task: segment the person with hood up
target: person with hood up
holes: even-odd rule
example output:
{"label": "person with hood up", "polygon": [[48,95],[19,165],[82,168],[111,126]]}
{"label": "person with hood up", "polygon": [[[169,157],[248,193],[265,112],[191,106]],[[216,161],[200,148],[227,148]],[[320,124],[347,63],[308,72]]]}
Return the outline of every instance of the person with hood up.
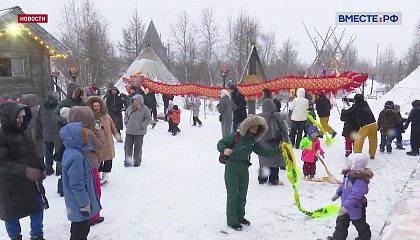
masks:
{"label": "person with hood up", "polygon": [[102,148],[97,151],[98,157],[100,164],[98,170],[100,172],[102,172],[101,181],[101,185],[104,185],[108,183],[108,175],[111,171],[112,167],[112,161],[115,156],[115,150],[113,136],[118,142],[122,142],[121,136],[118,132],[110,116],[108,115],[107,110],[105,103],[101,97],[97,96],[92,96],[87,99],[86,104],[89,108],[91,108],[95,116],[96,123],[99,124],[104,134],[104,144]]}
{"label": "person with hood up", "polygon": [[299,149],[301,138],[302,140],[302,135],[306,126],[307,114],[307,110],[309,107],[309,101],[305,97],[305,88],[299,88],[296,92],[296,98],[294,98],[289,107],[292,112],[290,119],[291,119],[291,123],[290,138],[292,146],[295,146],[296,149]]}
{"label": "person with hood up", "polygon": [[[262,113],[257,114],[266,120],[268,127],[267,133],[261,138],[260,142],[263,147],[269,149],[274,148],[282,142],[291,142],[288,136],[287,115],[285,112],[277,113],[275,102],[270,98],[265,98],[262,103]],[[284,159],[282,155],[278,155],[268,158],[259,155],[259,163],[260,167],[259,174],[258,178],[259,184],[263,184],[267,182],[273,185],[283,185],[283,183],[279,178],[279,168],[285,170],[286,164]],[[280,136],[280,140],[272,139],[274,135]]]}
{"label": "person with hood up", "polygon": [[172,133],[173,129],[172,131],[172,121],[170,117],[171,112],[172,114],[173,108],[174,105],[172,99],[171,101],[170,99],[169,104],[167,108],[165,113],[166,119],[166,120],[168,123],[168,132]]}
{"label": "person with hood up", "polygon": [[[239,127],[239,132],[233,132],[222,138],[217,145],[217,150],[229,157],[226,161],[224,177],[227,194],[227,203],[226,207],[227,225],[232,228],[240,232],[243,228],[242,224],[250,227],[250,222],[245,217],[245,211],[246,199],[249,181],[249,173],[248,169],[251,164],[250,160],[250,156],[252,152],[267,158],[281,154],[280,146],[270,149],[264,148],[259,141],[267,131],[268,128],[266,120],[262,117],[254,115],[251,115],[242,122]],[[236,137],[237,139],[237,143],[233,148],[232,145]]]}
{"label": "person with hood up", "polygon": [[[132,166],[134,158],[134,167],[140,167],[142,160],[142,148],[143,144],[144,136],[147,132],[147,127],[152,119],[151,118],[150,112],[148,107],[144,105],[144,100],[142,95],[138,94],[132,97],[130,106],[126,109],[124,121],[125,121],[126,128],[125,145],[124,144],[125,157],[124,166],[127,167]],[[134,157],[133,154],[133,145],[134,147]]]}
{"label": "person with hood up", "polygon": [[362,151],[364,142],[367,136],[369,143],[369,154],[371,159],[375,158],[376,151],[378,142],[377,135],[378,126],[377,126],[375,118],[368,104],[364,99],[364,96],[361,94],[356,94],[353,99],[354,103],[350,108],[345,110],[343,109],[341,114],[344,115],[343,117],[348,119],[356,124],[356,126],[360,127],[359,131],[355,139],[354,146],[354,153],[361,153]]}
{"label": "person with hood up", "polygon": [[194,102],[192,107],[193,115],[193,126],[196,126],[198,122],[200,128],[202,125],[202,123],[199,118],[200,107],[201,105],[201,100],[200,96],[196,96],[194,99]]}
{"label": "person with hood up", "polygon": [[233,112],[236,110],[237,106],[234,101],[230,98],[230,93],[227,89],[222,89],[221,92],[221,99],[218,104],[217,107],[218,112],[220,113],[219,120],[221,123],[222,137],[224,137],[231,133],[232,131]]}
{"label": "person with hood up", "polygon": [[396,141],[396,145],[397,145],[396,149],[403,150],[405,150],[402,143],[402,133],[405,133],[404,124],[407,119],[402,117],[400,111],[400,105],[395,104],[394,106],[394,110],[397,115],[398,120],[396,126],[396,136],[395,134]]}
{"label": "person with hood up", "polygon": [[378,131],[380,131],[381,137],[380,147],[380,151],[382,154],[385,150],[385,146],[388,154],[392,153],[392,145],[391,147],[392,140],[395,136],[396,127],[398,120],[398,116],[396,112],[394,110],[394,103],[391,101],[387,101],[384,106],[384,109],[380,112],[377,123],[378,127]]}
{"label": "person with hood up", "polygon": [[247,103],[242,93],[239,92],[237,87],[233,84],[229,86],[229,90],[231,97],[233,101],[237,106],[233,113],[232,132],[236,132],[240,124],[247,116],[247,112],[246,107]]}
{"label": "person with hood up", "polygon": [[170,101],[173,101],[174,97],[173,95],[162,94],[162,98],[164,105],[165,120],[166,122],[168,118],[167,117],[167,109],[169,105]]}
{"label": "person with hood up", "polygon": [[420,100],[414,100],[412,103],[412,107],[413,107],[404,125],[404,129],[407,129],[410,123],[411,123],[410,143],[411,147],[411,151],[406,153],[407,155],[412,156],[418,156],[419,154],[420,142]]}
{"label": "person with hood up", "polygon": [[119,90],[114,87],[109,89],[106,100],[106,106],[108,110],[108,113],[114,123],[119,134],[122,129],[123,131],[123,122],[122,113],[124,106],[124,100],[125,100],[123,96],[121,96]]}
{"label": "person with hood up", "polygon": [[42,180],[45,179],[45,167],[43,159],[38,157],[36,151],[33,140],[27,129],[32,117],[31,109],[25,105],[14,102],[7,102],[0,104],[0,119],[1,123],[0,132],[0,219],[4,221],[8,236],[13,240],[22,240],[20,219],[25,217],[30,216],[31,236],[31,240],[44,240],[43,235],[43,223],[44,209],[48,209],[48,202],[45,196],[45,190],[42,184]]}
{"label": "person with hood up", "polygon": [[85,153],[93,149],[89,141],[89,134],[87,129],[83,128],[81,122],[74,122],[68,124],[61,129],[60,136],[63,140],[65,146],[65,150],[63,155],[62,166],[63,171],[62,175],[63,181],[64,196],[67,213],[67,217],[71,222],[70,235],[70,240],[87,240],[91,225],[89,219],[98,214],[101,208],[98,197],[95,191],[95,186],[94,179],[91,167]]}
{"label": "person with hood up", "polygon": [[318,128],[314,125],[309,127],[307,136],[303,138],[300,144],[300,148],[302,149],[302,153],[301,160],[304,162],[303,167],[304,180],[310,181],[315,177],[316,171],[316,162],[318,159],[318,155],[324,157],[324,151],[321,147],[321,143],[319,139],[319,132]]}
{"label": "person with hood up", "polygon": [[52,114],[54,110],[58,104],[59,94],[54,91],[49,91],[47,95],[48,99],[41,106],[39,110],[39,119],[38,123],[41,130],[45,148],[45,153],[46,175],[48,176],[54,174],[53,165],[54,141],[58,134],[53,126],[52,119]]}
{"label": "person with hood up", "polygon": [[341,209],[340,207],[339,215],[336,220],[336,226],[333,235],[326,238],[329,240],[343,240],[347,239],[348,233],[348,229],[350,222],[354,225],[358,233],[358,237],[355,239],[366,240],[371,239],[371,232],[369,224],[366,221],[366,215],[367,199],[365,196],[369,190],[369,184],[374,175],[371,169],[367,168],[368,156],[361,153],[350,154],[349,158],[351,165],[349,168],[343,169],[342,173],[344,176],[341,185],[339,186],[331,200],[334,201],[341,197]]}
{"label": "person with hood up", "polygon": [[[336,138],[334,137],[338,134],[337,133],[329,124],[330,111],[332,107],[330,101],[325,95],[323,91],[321,91],[316,100],[315,103],[317,113],[320,119],[320,123],[321,123],[323,129],[330,134],[331,134],[331,138]],[[321,130],[320,135],[322,136],[325,134]]]}

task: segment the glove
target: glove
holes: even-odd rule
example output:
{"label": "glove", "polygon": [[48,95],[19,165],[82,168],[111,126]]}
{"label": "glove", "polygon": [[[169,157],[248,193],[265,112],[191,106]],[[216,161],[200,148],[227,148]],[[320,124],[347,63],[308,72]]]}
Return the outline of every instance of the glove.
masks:
{"label": "glove", "polygon": [[91,205],[89,204],[84,207],[80,208],[80,211],[83,216],[89,216],[90,214],[91,209]]}
{"label": "glove", "polygon": [[347,213],[347,209],[345,207],[341,207],[339,211],[339,215],[343,215]]}
{"label": "glove", "polygon": [[338,194],[334,194],[332,198],[331,197],[331,201],[333,201],[333,202],[337,200],[339,198]]}
{"label": "glove", "polygon": [[122,138],[120,134],[116,134],[115,137],[118,143],[119,141],[119,143],[123,142]]}
{"label": "glove", "polygon": [[36,168],[30,167],[26,167],[25,170],[25,176],[32,181],[38,180],[42,180],[45,179],[45,175],[44,172]]}

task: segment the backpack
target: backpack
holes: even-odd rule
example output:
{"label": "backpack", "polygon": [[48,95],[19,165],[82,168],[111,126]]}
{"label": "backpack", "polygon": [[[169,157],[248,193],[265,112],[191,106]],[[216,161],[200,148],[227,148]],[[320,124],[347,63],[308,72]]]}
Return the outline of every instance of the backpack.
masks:
{"label": "backpack", "polygon": [[266,140],[268,142],[274,142],[279,143],[282,139],[282,133],[280,129],[280,127],[274,115],[274,113],[273,111],[270,115],[268,122],[267,122],[269,127],[268,130],[269,131],[265,134],[267,135]]}
{"label": "backpack", "polygon": [[[228,156],[223,153],[220,153],[219,157],[219,161],[221,164],[225,164],[227,159],[228,159]],[[239,139],[240,135],[239,131],[237,131],[233,142],[232,143],[231,148],[233,148],[237,143]]]}

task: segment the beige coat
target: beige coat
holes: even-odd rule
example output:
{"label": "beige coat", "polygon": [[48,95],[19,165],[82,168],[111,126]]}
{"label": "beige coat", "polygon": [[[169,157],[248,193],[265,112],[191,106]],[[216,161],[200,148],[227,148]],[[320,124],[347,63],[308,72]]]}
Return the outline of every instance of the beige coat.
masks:
{"label": "beige coat", "polygon": [[93,110],[92,105],[93,102],[99,102],[101,109],[99,113],[94,112],[96,120],[100,119],[100,124],[102,129],[104,133],[104,145],[101,150],[97,151],[99,162],[111,160],[115,157],[115,150],[113,136],[116,136],[116,139],[119,135],[119,134],[111,117],[107,114],[107,110],[106,105],[102,98],[97,96],[92,96],[87,99],[86,104],[89,107]]}

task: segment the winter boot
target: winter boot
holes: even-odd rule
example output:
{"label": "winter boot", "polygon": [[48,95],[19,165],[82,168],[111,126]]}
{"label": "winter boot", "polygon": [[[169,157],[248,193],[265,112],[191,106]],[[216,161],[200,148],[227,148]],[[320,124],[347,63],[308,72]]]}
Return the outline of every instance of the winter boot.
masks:
{"label": "winter boot", "polygon": [[241,224],[235,224],[230,226],[228,226],[238,231],[242,231],[243,228]]}
{"label": "winter boot", "polygon": [[46,175],[49,176],[54,174],[55,172],[52,167],[47,167],[46,170]]}
{"label": "winter boot", "polygon": [[89,222],[90,226],[94,226],[95,225],[103,222],[104,221],[104,217],[99,217],[97,220],[93,221],[91,221]]}
{"label": "winter boot", "polygon": [[407,155],[412,156],[418,156],[418,153],[413,151],[409,151],[411,152],[406,152]]}
{"label": "winter boot", "polygon": [[62,178],[61,177],[58,179],[57,186],[57,193],[61,194],[60,195],[60,197],[64,197],[64,193],[63,188]]}
{"label": "winter boot", "polygon": [[29,238],[32,240],[46,240],[43,238],[43,234],[41,233],[40,235],[33,237]]}
{"label": "winter boot", "polygon": [[406,150],[405,149],[402,145],[403,144],[397,144],[396,150],[397,149],[402,150]]}
{"label": "winter boot", "polygon": [[106,185],[108,182],[108,173],[104,172],[102,174],[101,185]]}
{"label": "winter boot", "polygon": [[250,221],[248,221],[248,220],[244,218],[243,220],[239,221],[239,223],[245,225],[246,226],[250,226]]}
{"label": "winter boot", "polygon": [[22,240],[22,235],[18,235],[20,236],[17,236],[13,238],[10,239],[12,240]]}

